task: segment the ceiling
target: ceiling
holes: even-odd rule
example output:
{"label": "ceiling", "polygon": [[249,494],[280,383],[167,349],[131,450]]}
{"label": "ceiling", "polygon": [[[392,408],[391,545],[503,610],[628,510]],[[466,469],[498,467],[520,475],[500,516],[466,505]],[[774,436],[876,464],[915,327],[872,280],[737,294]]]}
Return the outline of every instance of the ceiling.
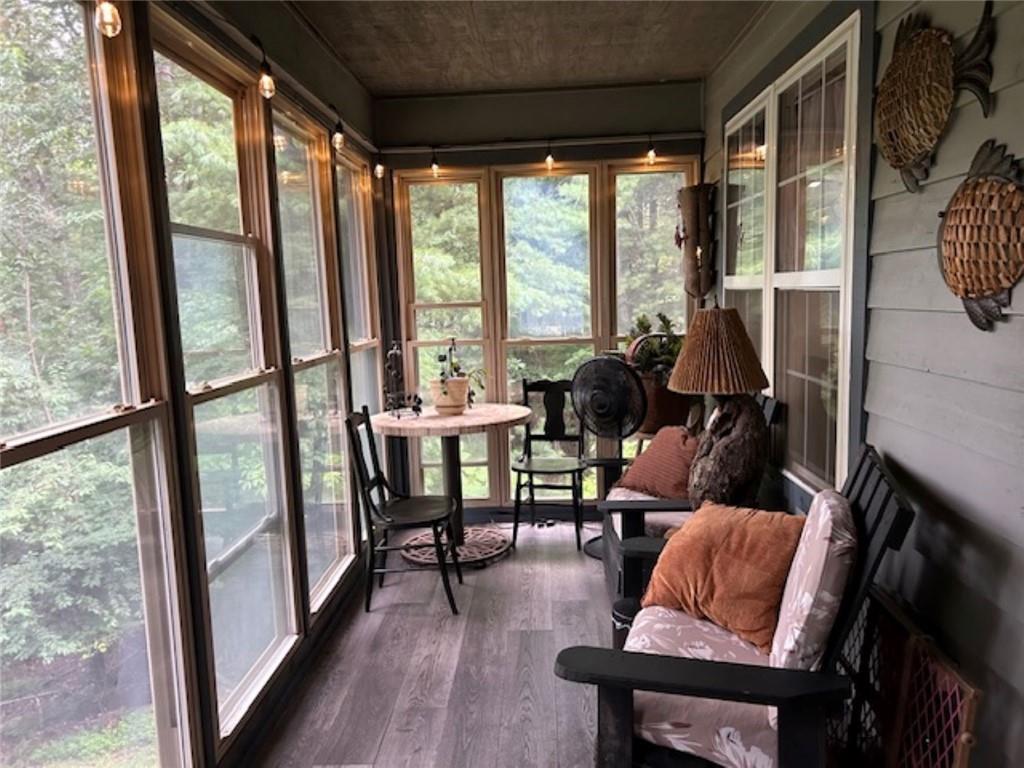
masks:
{"label": "ceiling", "polygon": [[713,69],[764,3],[759,1],[619,2],[389,2],[293,0],[287,4],[337,56],[375,97],[578,87],[685,80],[704,77]]}

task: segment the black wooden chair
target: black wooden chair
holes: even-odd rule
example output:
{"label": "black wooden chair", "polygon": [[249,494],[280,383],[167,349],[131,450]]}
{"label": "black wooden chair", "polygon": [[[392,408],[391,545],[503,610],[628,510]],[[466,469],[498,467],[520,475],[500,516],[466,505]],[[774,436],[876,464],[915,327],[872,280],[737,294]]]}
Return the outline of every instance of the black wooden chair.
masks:
{"label": "black wooden chair", "polygon": [[[582,429],[578,427],[575,433],[569,432],[565,420],[567,397],[571,398],[571,380],[546,380],[528,381],[523,379],[523,405],[531,408],[530,393],[541,394],[544,420],[542,432],[536,434],[527,422],[523,455],[513,462],[511,468],[516,474],[512,547],[516,544],[524,488],[528,490],[531,524],[535,524],[536,500],[535,493],[537,489],[552,490],[569,490],[571,494],[577,549],[581,549],[581,532],[583,519],[582,484],[583,472],[589,467],[584,460],[584,447]],[[575,446],[575,456],[538,457],[533,456],[533,446],[535,442],[571,444]],[[567,475],[571,478],[568,486],[549,480],[539,483],[534,479],[538,476],[549,478]]]}
{"label": "black wooden chair", "polygon": [[[369,612],[375,575],[379,577],[379,585],[383,586],[384,574],[420,570],[416,568],[387,568],[387,552],[395,550],[434,547],[443,585],[452,613],[458,614],[449,579],[445,551],[441,536],[443,531],[447,537],[448,547],[459,583],[463,582],[452,526],[451,518],[455,508],[455,500],[446,496],[430,496],[410,497],[397,493],[388,482],[381,470],[367,406],[363,406],[362,411],[351,414],[346,420],[351,456],[355,466],[362,520],[367,536],[365,601],[364,610]],[[388,545],[389,531],[430,527],[433,534],[433,543]],[[371,457],[372,473],[366,462],[366,453]],[[366,452],[363,445],[361,431],[365,434]]]}
{"label": "black wooden chair", "polygon": [[[556,659],[555,674],[563,679],[598,686],[598,765],[613,768],[633,766],[703,766],[709,764],[697,757],[646,742],[634,736],[633,692],[642,690],[701,698],[777,706],[779,768],[801,768],[825,765],[825,730],[828,717],[851,693],[850,679],[838,673],[840,655],[887,549],[899,549],[913,520],[913,511],[902,498],[893,480],[873,447],[864,446],[855,471],[848,478],[841,493],[850,501],[858,531],[858,554],[827,643],[821,671],[807,671],[646,654],[613,649],[574,647],[562,650]],[[655,560],[661,548],[648,541],[645,546],[629,556]]]}

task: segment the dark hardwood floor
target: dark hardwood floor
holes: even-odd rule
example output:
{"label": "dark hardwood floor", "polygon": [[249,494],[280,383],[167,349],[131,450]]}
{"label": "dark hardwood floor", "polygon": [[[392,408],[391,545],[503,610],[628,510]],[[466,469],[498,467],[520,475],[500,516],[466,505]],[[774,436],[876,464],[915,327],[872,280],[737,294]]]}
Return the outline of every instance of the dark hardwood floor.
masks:
{"label": "dark hardwood floor", "polygon": [[[572,644],[611,645],[609,607],[599,563],[576,551],[571,524],[562,523],[546,528],[520,527],[518,549],[505,559],[481,570],[465,568],[465,585],[452,584],[461,614],[451,616],[436,572],[388,575],[383,589],[375,589],[372,613],[362,613],[362,600],[354,601],[312,670],[304,689],[267,739],[260,765],[303,768],[410,767],[466,768],[543,766],[575,768],[592,764],[596,697],[595,690],[557,679],[552,670],[557,650]],[[587,538],[599,532],[592,522],[583,531]]]}

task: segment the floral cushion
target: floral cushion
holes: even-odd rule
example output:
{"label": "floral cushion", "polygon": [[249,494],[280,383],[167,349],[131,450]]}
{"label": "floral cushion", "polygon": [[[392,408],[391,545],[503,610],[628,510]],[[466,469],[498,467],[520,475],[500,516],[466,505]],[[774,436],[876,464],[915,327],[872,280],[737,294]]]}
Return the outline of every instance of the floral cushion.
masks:
{"label": "floral cushion", "polygon": [[[768,724],[768,708],[763,705],[723,701],[639,691],[634,694],[635,719],[634,730],[637,735],[647,741],[679,751],[691,753],[719,765],[740,768],[774,768],[777,760],[777,734]],[[628,651],[765,666],[769,664],[769,657],[754,646],[713,623],[697,619],[679,611],[653,605],[638,612],[624,647]]]}
{"label": "floral cushion", "polygon": [[[857,543],[856,527],[849,502],[836,491],[823,490],[814,497],[787,577],[770,655],[771,666],[792,669],[815,670],[819,668],[856,557]],[[769,712],[770,725],[777,728],[777,711],[773,706]]]}

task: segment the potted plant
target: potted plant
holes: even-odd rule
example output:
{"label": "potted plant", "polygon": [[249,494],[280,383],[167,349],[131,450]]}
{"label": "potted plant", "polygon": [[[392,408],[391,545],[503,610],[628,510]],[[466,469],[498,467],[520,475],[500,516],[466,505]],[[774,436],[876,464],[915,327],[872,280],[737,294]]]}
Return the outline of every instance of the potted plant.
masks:
{"label": "potted plant", "polygon": [[627,346],[625,358],[638,372],[644,387],[648,404],[647,415],[638,432],[654,435],[662,426],[677,425],[687,425],[691,408],[699,399],[673,392],[667,388],[668,381],[683,343],[683,337],[675,332],[673,322],[663,313],[657,313],[658,326],[656,331],[646,313],[639,315],[626,338]]}
{"label": "potted plant", "polygon": [[479,369],[464,370],[456,355],[456,343],[453,337],[446,353],[439,355],[437,359],[442,366],[438,377],[429,381],[431,395],[436,411],[442,415],[458,415],[464,412],[467,406],[472,404],[475,393],[471,384],[476,384],[480,389],[484,389],[484,372]]}

